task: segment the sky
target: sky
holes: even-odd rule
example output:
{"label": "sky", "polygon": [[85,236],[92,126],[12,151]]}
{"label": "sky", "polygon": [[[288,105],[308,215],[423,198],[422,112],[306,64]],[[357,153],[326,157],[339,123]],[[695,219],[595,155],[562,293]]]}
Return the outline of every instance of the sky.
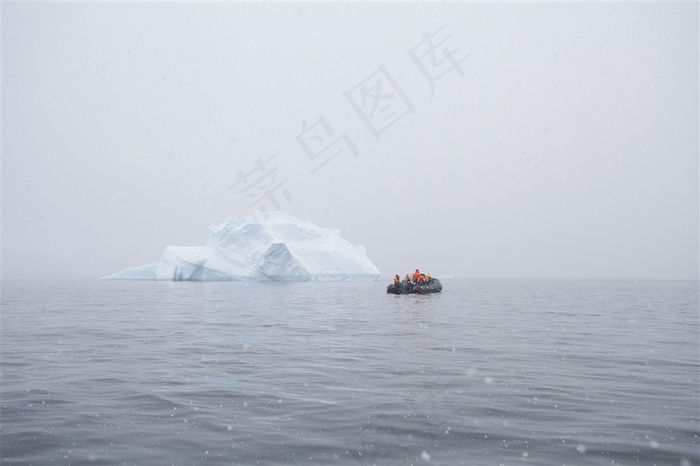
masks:
{"label": "sky", "polygon": [[166,245],[201,246],[207,242],[209,224],[220,215],[250,214],[256,210],[283,210],[323,227],[337,229],[346,240],[363,247],[385,277],[419,268],[436,276],[506,278],[699,279],[699,12],[697,3],[417,3],[404,4],[136,3],[2,3],[2,276],[104,276],[129,267],[157,262]]}

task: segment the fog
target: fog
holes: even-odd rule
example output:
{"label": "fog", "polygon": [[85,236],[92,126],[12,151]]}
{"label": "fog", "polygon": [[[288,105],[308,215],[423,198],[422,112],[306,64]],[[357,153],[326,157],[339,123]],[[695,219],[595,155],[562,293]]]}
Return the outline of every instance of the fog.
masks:
{"label": "fog", "polygon": [[204,246],[210,224],[218,215],[280,209],[323,227],[338,229],[349,242],[362,245],[385,277],[419,268],[436,276],[552,278],[698,279],[699,63],[697,3],[536,4],[401,4],[3,3],[2,8],[2,247],[4,276],[103,276],[128,267],[156,262],[166,245]]}

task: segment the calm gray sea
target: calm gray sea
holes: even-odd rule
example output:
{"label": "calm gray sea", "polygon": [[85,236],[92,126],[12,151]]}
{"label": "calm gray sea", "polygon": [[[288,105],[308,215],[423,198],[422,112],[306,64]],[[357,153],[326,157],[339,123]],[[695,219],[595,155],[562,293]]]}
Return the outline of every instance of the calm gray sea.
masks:
{"label": "calm gray sea", "polygon": [[445,280],[443,293],[423,296],[385,295],[386,283],[185,283],[82,280],[53,282],[4,280],[2,294],[2,463],[9,465],[198,465],[202,464],[445,465],[700,465],[699,282],[695,281]]}

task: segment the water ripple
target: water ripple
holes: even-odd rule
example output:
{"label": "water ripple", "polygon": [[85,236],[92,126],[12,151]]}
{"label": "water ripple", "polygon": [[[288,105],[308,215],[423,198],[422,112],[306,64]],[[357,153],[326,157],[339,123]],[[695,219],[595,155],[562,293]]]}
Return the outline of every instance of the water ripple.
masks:
{"label": "water ripple", "polygon": [[65,283],[3,283],[2,360],[2,462],[9,465],[82,464],[345,464],[354,465],[457,464],[698,465],[700,443],[698,282],[448,280],[443,294],[426,296],[387,296],[381,283],[296,284],[87,282]]}

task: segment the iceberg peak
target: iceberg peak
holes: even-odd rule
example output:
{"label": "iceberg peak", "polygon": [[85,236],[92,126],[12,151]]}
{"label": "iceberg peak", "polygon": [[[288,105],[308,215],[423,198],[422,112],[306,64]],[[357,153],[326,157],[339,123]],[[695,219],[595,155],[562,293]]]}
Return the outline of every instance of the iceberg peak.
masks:
{"label": "iceberg peak", "polygon": [[204,281],[227,280],[276,281],[362,281],[377,280],[381,273],[367,257],[363,246],[354,246],[341,237],[338,230],[321,228],[311,222],[300,220],[285,212],[256,212],[249,216],[240,214],[233,217],[221,215],[209,226],[210,238],[204,247],[189,247],[167,246],[158,263],[128,269],[103,278],[108,279],[149,280],[183,280]]}

